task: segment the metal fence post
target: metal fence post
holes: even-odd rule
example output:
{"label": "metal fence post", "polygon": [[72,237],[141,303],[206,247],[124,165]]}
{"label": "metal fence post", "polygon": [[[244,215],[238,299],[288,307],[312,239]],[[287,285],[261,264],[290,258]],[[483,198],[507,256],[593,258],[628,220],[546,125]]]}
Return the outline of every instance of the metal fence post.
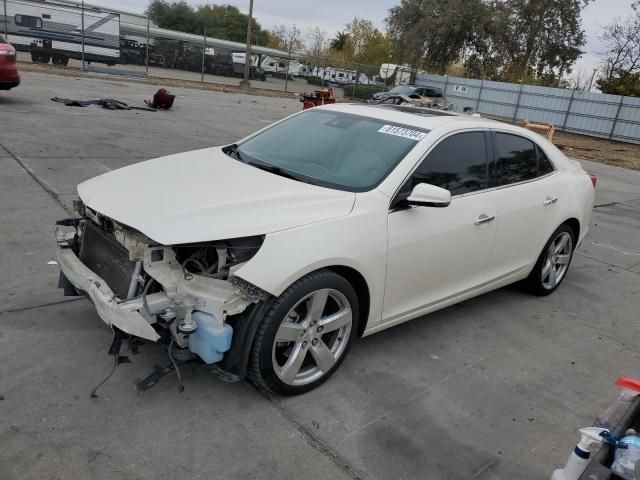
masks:
{"label": "metal fence post", "polygon": [[149,68],[149,55],[150,33],[150,17],[147,17],[147,22],[146,43],[146,48],[145,69],[146,73],[148,76]]}
{"label": "metal fence post", "polygon": [[389,73],[388,75],[389,70],[388,63],[387,66],[385,69],[384,89],[385,93],[386,92],[388,88],[387,82],[388,84],[388,79]]}
{"label": "metal fence post", "polygon": [[356,63],[355,65],[356,69],[355,81],[353,86],[352,97],[354,97],[355,98],[358,85],[359,81],[359,64]]}
{"label": "metal fence post", "polygon": [[479,113],[479,106],[480,104],[483,87],[484,79],[481,79],[481,82],[480,87],[478,93],[478,97],[476,103],[475,111],[478,113]]}
{"label": "metal fence post", "polygon": [[448,77],[448,76],[449,75],[445,74],[445,82],[443,90],[443,94],[445,95],[446,98],[447,93]]}
{"label": "metal fence post", "polygon": [[291,38],[289,44],[288,54],[287,63],[285,74],[285,92],[288,92],[288,81],[290,66],[291,54],[292,52],[293,38]]}
{"label": "metal fence post", "polygon": [[[201,83],[204,83],[205,62],[206,42],[206,26],[204,27],[203,40],[202,56],[201,65]],[[249,61],[249,60],[245,54],[245,62]]]}
{"label": "metal fence post", "polygon": [[574,88],[572,91],[571,95],[567,109],[563,122],[561,129],[562,130],[564,131],[566,127],[567,120],[570,114],[571,109],[576,89]]}
{"label": "metal fence post", "polygon": [[84,6],[84,0],[82,0],[81,7],[81,44],[82,52],[81,50],[82,69],[84,72],[85,68],[85,37],[84,39],[85,31]]}
{"label": "metal fence post", "polygon": [[614,132],[622,106],[623,106],[624,96],[621,96],[616,113],[608,139],[611,140],[613,136]]}
{"label": "metal fence post", "polygon": [[321,88],[324,89],[324,81],[326,73],[327,61],[327,57],[325,57],[324,62],[324,64],[321,77]]}
{"label": "metal fence post", "polygon": [[513,121],[516,121],[517,117],[518,107],[519,109],[520,100],[523,88],[523,84],[521,83],[519,89],[515,107],[513,118]]}
{"label": "metal fence post", "polygon": [[6,0],[3,1],[4,5],[4,26],[5,36],[8,42],[8,26],[7,9],[7,5]]}

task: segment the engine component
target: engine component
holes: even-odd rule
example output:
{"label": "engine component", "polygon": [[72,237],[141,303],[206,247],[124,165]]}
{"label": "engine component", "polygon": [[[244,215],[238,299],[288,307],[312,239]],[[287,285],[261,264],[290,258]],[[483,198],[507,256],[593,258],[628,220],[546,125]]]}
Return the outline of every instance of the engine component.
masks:
{"label": "engine component", "polygon": [[85,221],[83,231],[80,253],[80,261],[103,279],[117,295],[121,299],[127,299],[136,264],[130,261],[128,251],[112,236],[101,230],[99,226],[90,221]]}
{"label": "engine component", "polygon": [[199,356],[208,364],[212,364],[221,361],[224,353],[230,349],[233,331],[232,327],[219,321],[212,315],[199,311],[194,311],[191,316],[198,324],[197,330],[189,336],[189,350],[195,353]]}

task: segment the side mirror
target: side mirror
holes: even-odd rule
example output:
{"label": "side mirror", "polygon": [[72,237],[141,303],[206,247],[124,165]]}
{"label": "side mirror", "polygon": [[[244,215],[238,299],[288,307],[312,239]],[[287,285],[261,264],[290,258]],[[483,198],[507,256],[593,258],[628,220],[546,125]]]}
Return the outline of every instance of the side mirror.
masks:
{"label": "side mirror", "polygon": [[445,207],[449,205],[451,201],[451,194],[448,190],[426,183],[418,183],[413,189],[407,201],[410,205],[437,207]]}

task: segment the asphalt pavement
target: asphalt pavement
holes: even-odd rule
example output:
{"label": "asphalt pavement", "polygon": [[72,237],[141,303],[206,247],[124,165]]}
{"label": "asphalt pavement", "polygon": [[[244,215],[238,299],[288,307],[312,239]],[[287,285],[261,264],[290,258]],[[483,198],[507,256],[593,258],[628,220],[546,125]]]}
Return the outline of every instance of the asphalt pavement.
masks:
{"label": "asphalt pavement", "polygon": [[[0,345],[0,478],[4,480],[41,479],[280,479],[544,479],[565,460],[578,438],[577,429],[588,425],[618,394],[612,383],[620,375],[638,375],[640,327],[640,172],[584,161],[585,168],[598,175],[596,206],[590,233],[578,251],[564,285],[550,297],[536,298],[510,286],[358,341],[334,378],[313,392],[294,398],[267,398],[246,382],[232,382],[214,368],[194,364],[182,371],[186,390],[181,395],[171,374],[143,395],[136,392],[134,382],[168,360],[160,348],[145,345],[104,384],[96,398],[89,398],[90,389],[109,372],[113,360],[106,353],[112,335],[86,300],[64,298],[57,286],[53,232],[53,222],[68,215],[77,182],[149,158],[231,142],[301,108],[297,100],[171,88],[178,97],[171,111],[109,111],[94,107],[70,107],[50,101],[50,97],[85,99],[106,96],[140,106],[158,87],[140,82],[117,82],[95,78],[75,78],[25,72],[20,88],[0,94]],[[211,178],[211,189],[233,179]]]}

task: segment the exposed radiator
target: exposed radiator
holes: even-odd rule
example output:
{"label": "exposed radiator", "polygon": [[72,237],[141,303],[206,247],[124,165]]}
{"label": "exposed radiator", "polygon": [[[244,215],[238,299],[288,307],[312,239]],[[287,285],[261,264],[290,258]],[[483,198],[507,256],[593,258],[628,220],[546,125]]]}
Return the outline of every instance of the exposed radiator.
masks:
{"label": "exposed radiator", "polygon": [[80,252],[80,259],[87,267],[106,281],[108,286],[123,300],[127,298],[128,291],[135,264],[129,260],[128,251],[113,236],[103,231],[91,221],[85,221],[84,232]]}

